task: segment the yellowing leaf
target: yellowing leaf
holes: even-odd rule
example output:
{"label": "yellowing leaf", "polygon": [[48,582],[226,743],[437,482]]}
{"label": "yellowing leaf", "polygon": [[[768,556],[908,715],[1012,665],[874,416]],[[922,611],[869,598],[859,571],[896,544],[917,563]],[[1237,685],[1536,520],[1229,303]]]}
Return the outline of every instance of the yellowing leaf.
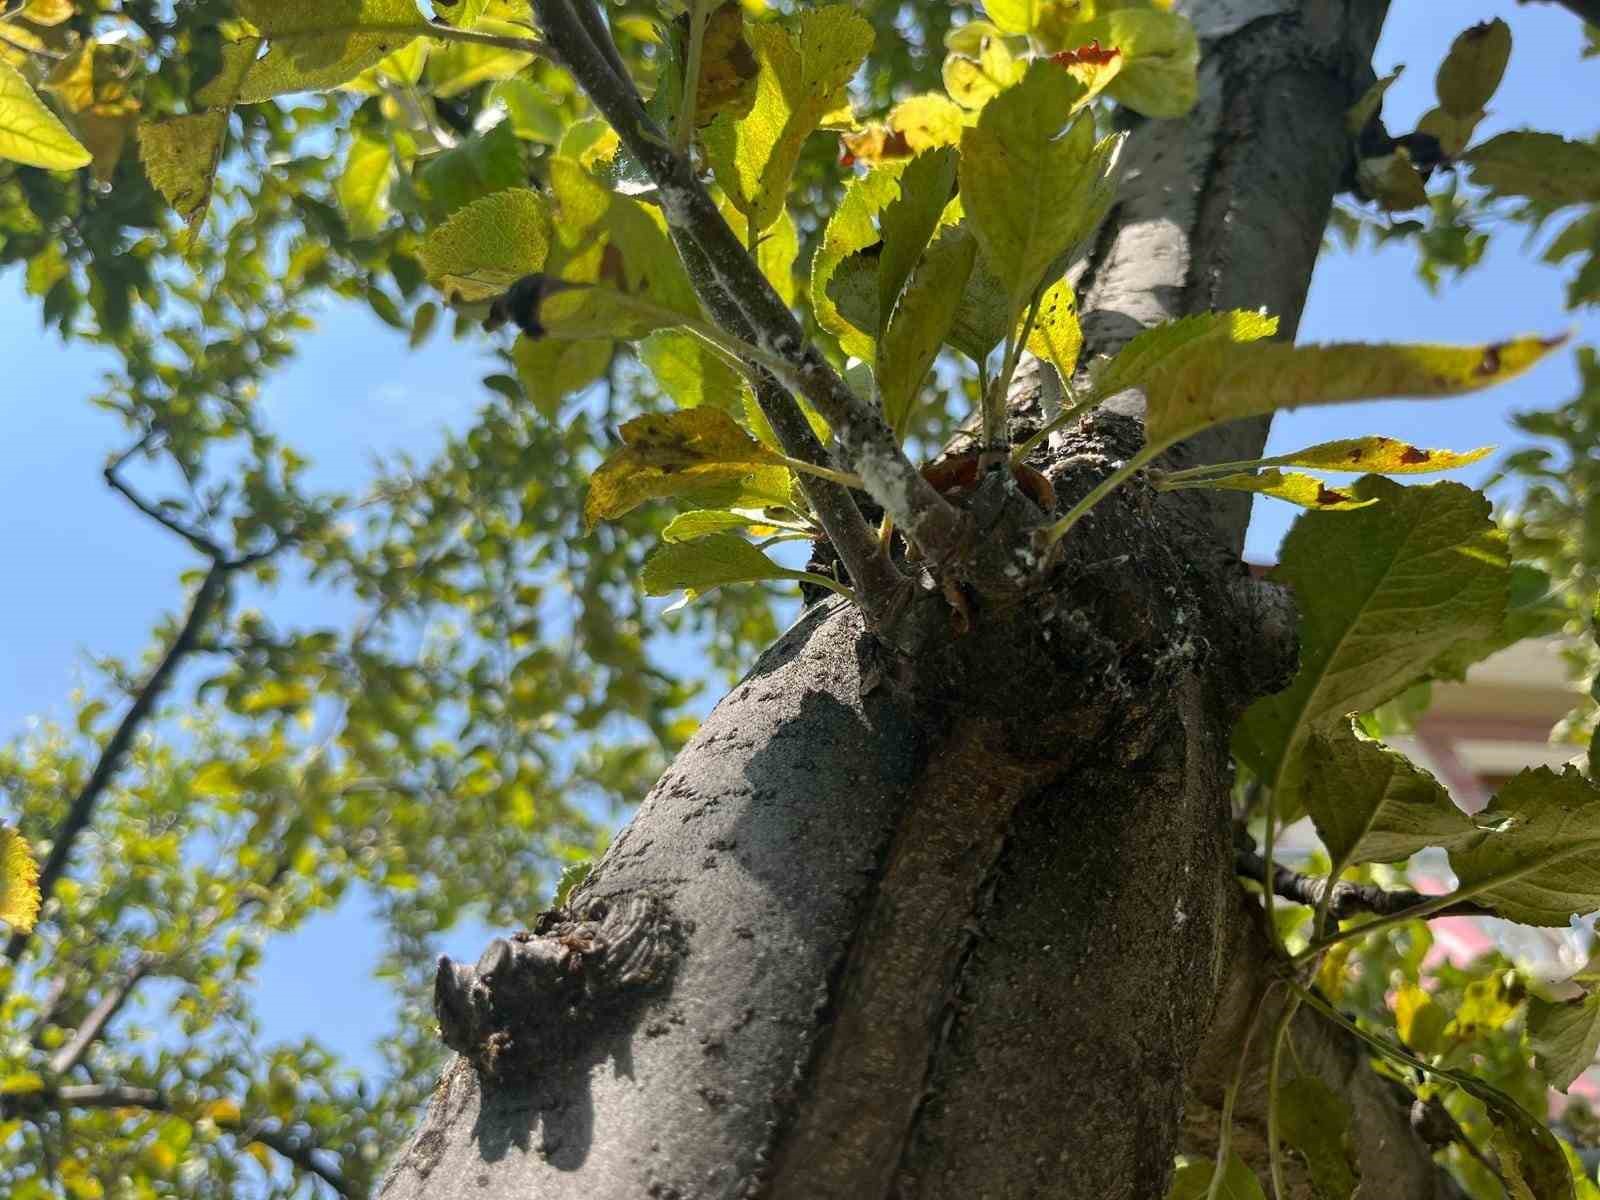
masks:
{"label": "yellowing leaf", "polygon": [[731,533],[714,533],[692,541],[664,544],[645,560],[640,580],[647,595],[664,595],[679,590],[685,590],[691,598],[728,583],[807,578],[806,573],[784,569],[743,538]]}
{"label": "yellowing leaf", "polygon": [[222,799],[238,797],[242,790],[232,767],[228,762],[214,761],[203,765],[190,780],[190,789],[198,795]]}
{"label": "yellowing leaf", "polygon": [[976,58],[962,52],[947,56],[942,69],[942,79],[950,98],[963,107],[970,109],[981,109],[993,98],[1022,79],[1028,69],[1028,61],[1014,56],[1002,38],[995,35],[982,37],[976,49]]}
{"label": "yellowing leaf", "polygon": [[994,25],[1004,33],[1013,34],[1029,34],[1036,31],[1046,10],[1052,7],[1053,0],[985,0],[984,8]]}
{"label": "yellowing leaf", "polygon": [[1135,336],[1114,358],[1096,373],[1096,389],[1100,395],[1108,397],[1134,386],[1165,363],[1193,350],[1199,344],[1214,340],[1243,343],[1271,337],[1278,329],[1278,318],[1246,309],[1196,314],[1148,329]]}
{"label": "yellowing leaf", "polygon": [[877,369],[884,416],[899,437],[905,435],[923,383],[952,324],[975,260],[977,246],[972,239],[951,228],[930,246],[910,278],[890,318],[878,348]]}
{"label": "yellowing leaf", "polygon": [[1292,585],[1301,613],[1301,664],[1288,689],[1253,703],[1235,728],[1234,751],[1258,776],[1280,782],[1284,795],[1275,798],[1285,813],[1294,813],[1295,758],[1312,732],[1330,730],[1351,712],[1366,711],[1390,699],[1423,675],[1438,656],[1462,639],[1493,633],[1503,619],[1508,583],[1506,542],[1490,519],[1487,499],[1454,482],[1407,488],[1373,475],[1352,488],[1360,498],[1378,498],[1381,503],[1349,513],[1308,512],[1298,519],[1285,540],[1272,579]]}
{"label": "yellowing leaf", "polygon": [[1512,38],[1510,29],[1504,20],[1497,18],[1471,27],[1456,37],[1436,76],[1436,91],[1442,108],[1459,117],[1480,114],[1500,84],[1511,52]]}
{"label": "yellowing leaf", "polygon": [[348,150],[344,169],[336,185],[336,192],[352,236],[358,239],[374,237],[382,228],[389,213],[388,194],[396,172],[396,162],[388,140],[362,133],[354,136]]}
{"label": "yellowing leaf", "polygon": [[703,134],[707,155],[723,191],[759,232],[768,229],[777,219],[785,204],[789,182],[805,138],[818,128],[825,115],[842,105],[844,88],[870,49],[873,38],[871,26],[848,6],[836,4],[802,11],[793,27],[773,22],[757,23],[747,33],[760,67],[755,100],[747,116],[737,119],[725,114],[708,126]]}
{"label": "yellowing leaf", "polygon": [[1523,771],[1505,784],[1476,819],[1480,832],[1468,846],[1451,851],[1450,860],[1461,889],[1472,889],[1476,899],[1510,920],[1530,925],[1564,927],[1571,917],[1600,909],[1600,789],[1570,766],[1559,775],[1547,767]]}
{"label": "yellowing leaf", "polygon": [[958,144],[966,121],[962,109],[945,96],[933,93],[908,97],[896,104],[889,114],[887,121],[889,128],[902,136],[909,150],[915,154],[934,147]]}
{"label": "yellowing leaf", "polygon": [[1082,45],[1093,40],[1103,48],[1118,48],[1123,56],[1119,69],[1106,85],[1107,92],[1122,105],[1151,118],[1175,118],[1185,115],[1193,106],[1198,96],[1199,43],[1189,19],[1177,13],[1153,9],[1120,9],[1073,28]]}
{"label": "yellowing leaf", "polygon": [[1245,343],[1213,338],[1197,342],[1153,366],[1139,381],[1147,396],[1147,436],[1152,445],[1168,446],[1212,425],[1291,408],[1390,397],[1437,398],[1479,391],[1523,372],[1565,340],[1525,337],[1484,346],[1334,344],[1325,346],[1298,346],[1262,341]]}
{"label": "yellowing leaf", "polygon": [[7,62],[0,60],[0,158],[50,170],[71,170],[88,165],[92,160],[92,154],[77,141],[50,109],[40,100],[23,76]]}
{"label": "yellowing leaf", "polygon": [[535,339],[520,336],[513,348],[513,359],[525,392],[541,415],[552,422],[558,418],[563,401],[601,378],[609,366],[615,349],[611,339],[569,340],[551,338]]}
{"label": "yellowing leaf", "polygon": [[1493,447],[1487,446],[1464,452],[1421,448],[1386,436],[1374,435],[1360,438],[1335,440],[1260,460],[1262,466],[1289,466],[1328,471],[1342,471],[1390,475],[1430,473],[1456,469],[1479,461],[1493,452]]}
{"label": "yellowing leaf", "polygon": [[38,882],[38,870],[26,841],[15,829],[0,827],[0,919],[17,931],[27,932],[33,928],[42,903]]}
{"label": "yellowing leaf", "polygon": [[1036,356],[1051,363],[1065,384],[1070,384],[1082,350],[1083,338],[1075,303],[1073,288],[1066,279],[1055,281],[1042,295],[1034,325],[1027,342],[1027,349]]}
{"label": "yellowing leaf", "polygon": [[419,257],[429,280],[449,297],[471,302],[486,299],[505,291],[517,279],[538,270],[544,262],[550,241],[550,213],[543,195],[531,189],[504,189],[479,199],[454,213],[444,224],[428,233]]}
{"label": "yellowing leaf", "polygon": [[0,1095],[17,1095],[40,1092],[44,1089],[44,1080],[37,1072],[25,1071],[8,1074],[0,1078]]}
{"label": "yellowing leaf", "polygon": [[962,205],[992,269],[1007,285],[1013,324],[1049,269],[1095,228],[1115,192],[1115,164],[1122,138],[1116,134],[1095,142],[1093,115],[1085,110],[1062,133],[1063,115],[1070,110],[1082,87],[1056,65],[1036,61],[1021,82],[986,105],[976,127],[964,130],[959,171]]}
{"label": "yellowing leaf", "polygon": [[728,414],[717,407],[703,406],[667,413],[642,415],[623,424],[619,430],[625,447],[611,457],[593,474],[585,506],[585,521],[591,528],[598,520],[619,517],[650,498],[702,494],[707,488],[736,483],[761,468],[782,464],[782,458],[759,443],[736,424]]}
{"label": "yellowing leaf", "polygon": [[1330,486],[1315,476],[1269,468],[1252,473],[1239,473],[1173,482],[1167,488],[1203,488],[1254,493],[1289,502],[1310,509],[1325,511],[1344,511],[1361,508],[1376,503],[1376,499],[1361,499],[1352,493]]}
{"label": "yellowing leaf", "polygon": [[239,1125],[242,1114],[240,1105],[232,1099],[223,1098],[204,1103],[199,1107],[199,1117],[210,1120],[221,1126],[227,1127]]}
{"label": "yellowing leaf", "polygon": [[428,29],[413,0],[239,0],[239,12],[269,40],[267,54],[252,64],[238,93],[238,103],[256,103],[285,93],[326,90],[345,83],[396,52]]}

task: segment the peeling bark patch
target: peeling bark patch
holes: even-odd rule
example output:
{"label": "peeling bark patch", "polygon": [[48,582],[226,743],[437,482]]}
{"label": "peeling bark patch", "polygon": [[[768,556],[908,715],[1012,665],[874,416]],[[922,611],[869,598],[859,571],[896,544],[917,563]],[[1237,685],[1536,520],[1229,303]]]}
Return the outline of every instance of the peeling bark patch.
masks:
{"label": "peeling bark patch", "polygon": [[441,957],[436,975],[434,1004],[443,1042],[469,1060],[483,1079],[504,1082],[536,1076],[541,1064],[573,1053],[573,1043],[588,1041],[602,1025],[613,1025],[669,980],[685,949],[684,934],[659,900],[639,895],[622,902],[592,901],[581,911],[558,909],[541,914],[533,930],[493,940],[473,967]]}

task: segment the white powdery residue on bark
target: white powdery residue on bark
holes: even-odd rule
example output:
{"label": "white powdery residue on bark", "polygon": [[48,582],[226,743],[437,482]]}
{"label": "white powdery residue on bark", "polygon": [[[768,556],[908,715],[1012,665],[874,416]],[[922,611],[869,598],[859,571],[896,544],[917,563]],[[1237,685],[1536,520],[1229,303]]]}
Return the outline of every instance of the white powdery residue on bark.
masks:
{"label": "white powdery residue on bark", "polygon": [[[883,453],[870,445],[860,444],[851,455],[856,472],[861,478],[867,491],[902,528],[914,531],[904,460],[898,456]],[[846,444],[850,432],[847,428],[836,431],[842,444]]]}

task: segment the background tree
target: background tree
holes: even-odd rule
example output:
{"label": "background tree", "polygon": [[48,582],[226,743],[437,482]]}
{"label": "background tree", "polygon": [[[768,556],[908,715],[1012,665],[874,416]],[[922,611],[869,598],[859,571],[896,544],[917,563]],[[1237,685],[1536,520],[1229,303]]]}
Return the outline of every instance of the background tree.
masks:
{"label": "background tree", "polygon": [[[1458,486],[1318,485],[1253,472],[1265,423],[1227,424],[1136,476],[1139,451],[1211,423],[1296,402],[1477,387],[1527,363],[1544,345],[1304,357],[1252,338],[1292,329],[1335,190],[1347,236],[1414,237],[1434,275],[1473,264],[1487,217],[1568,221],[1549,249],[1562,262],[1593,247],[1594,148],[1533,133],[1470,143],[1509,48],[1503,25],[1466,31],[1415,134],[1391,138],[1363,73],[1384,5],[1193,3],[1191,27],[1159,2],[800,11],[637,7],[537,6],[465,0],[424,19],[408,0],[168,6],[28,0],[0,25],[0,228],[51,325],[116,351],[103,395],[131,432],[106,482],[196,553],[190,596],[146,664],[105,663],[105,692],[7,753],[3,787],[43,858],[40,930],[21,904],[7,953],[6,1181],[13,1194],[365,1193],[414,1120],[436,1072],[430,940],[470,903],[515,929],[682,749],[626,836],[536,938],[494,948],[477,973],[440,971],[445,1033],[495,1085],[458,1062],[390,1183],[394,1195],[499,1189],[732,1193],[759,1178],[788,1193],[1162,1194],[1176,1149],[1194,1155],[1175,1188],[1249,1195],[1251,1166],[1283,1190],[1428,1196],[1449,1176],[1473,1194],[1571,1194],[1563,1150],[1526,1115],[1594,1049],[1583,994],[1534,997],[1502,961],[1444,978],[1415,1010],[1390,1011],[1384,983],[1416,984],[1426,933],[1409,896],[1345,891],[1263,927],[1236,881],[1227,817],[1229,727],[1247,702],[1290,681],[1292,622],[1284,594],[1237,571],[1245,508],[1212,500],[1195,465],[1242,462],[1224,486],[1298,494],[1326,510],[1305,517],[1282,565],[1308,615],[1301,676],[1245,723],[1235,810],[1267,844],[1244,869],[1271,878],[1273,823],[1307,809],[1354,882],[1395,882],[1368,862],[1445,844],[1476,905],[1539,921],[1505,876],[1521,871],[1575,912],[1600,905],[1581,866],[1593,788],[1576,775],[1528,778],[1502,798],[1534,833],[1476,827],[1340,719],[1516,637],[1581,622],[1593,597],[1593,393],[1532,425],[1571,456],[1508,462],[1539,481],[1509,528],[1560,586],[1525,572],[1523,604],[1482,505]],[[462,337],[506,288],[536,269],[581,288],[520,284],[496,308],[523,325],[480,420],[427,463],[386,463],[363,496],[319,494],[255,404],[320,292],[361,299],[423,346],[454,307]],[[321,1046],[258,1050],[246,990],[262,945],[357,883],[381,896],[390,971],[410,999],[384,1088],[346,1084]],[[804,559],[762,559],[738,530],[765,544],[831,535],[805,574],[858,603],[817,603],[692,740],[695,685],[668,669],[639,588],[700,592],[685,629],[728,671],[777,636],[769,591],[718,584],[794,576]],[[284,572],[351,597],[348,625],[301,629],[265,617]],[[122,1006],[163,980],[183,1039],[152,1050]],[[1351,694],[1321,688],[1331,628],[1383,663]],[[895,446],[932,458],[973,410],[985,450],[921,479]],[[1367,1068],[1361,1039],[1394,1030],[1430,1075]],[[1039,441],[1019,494],[1003,460],[1065,406],[1078,421]],[[1211,309],[1236,312],[1150,335],[1096,373],[1142,326]],[[1277,942],[1319,968],[1315,991],[1287,983]],[[658,411],[594,477],[618,419]],[[789,325],[792,306],[830,361],[873,360],[841,380]],[[1369,444],[1363,464],[1416,467],[1414,447]],[[1400,651],[1371,633],[1386,604],[1407,614]],[[1387,566],[1405,589],[1320,588]],[[1358,940],[1328,941],[1364,903],[1383,918]],[[843,82],[861,121],[839,143],[806,132],[842,122]],[[1575,813],[1563,841],[1538,832],[1547,804]],[[1593,301],[1592,258],[1570,282],[1572,304]],[[677,517],[637,501],[667,493],[688,503]],[[1108,478],[1129,483],[1079,520]]]}

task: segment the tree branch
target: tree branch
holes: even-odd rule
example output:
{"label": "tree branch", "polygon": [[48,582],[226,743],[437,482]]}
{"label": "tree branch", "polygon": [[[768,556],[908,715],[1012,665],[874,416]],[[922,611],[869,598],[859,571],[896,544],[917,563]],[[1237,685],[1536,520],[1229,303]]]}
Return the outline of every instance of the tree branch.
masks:
{"label": "tree branch", "polygon": [[565,65],[657,185],[661,206],[670,226],[695,243],[701,253],[705,270],[696,286],[708,307],[718,292],[717,310],[735,306],[744,315],[750,341],[790,364],[801,392],[831,425],[849,468],[862,477],[867,490],[935,565],[963,550],[969,538],[970,518],[947,502],[906,458],[881,414],[860,400],[807,339],[793,315],[728,226],[688,161],[672,152],[668,138],[653,124],[630,80],[613,65],[615,49],[589,0],[534,0],[540,26]]}
{"label": "tree branch", "polygon": [[[202,628],[212,617],[225,595],[227,576],[243,562],[215,559],[198,589],[179,632],[107,742],[86,783],[75,796],[59,828],[53,834],[50,852],[40,872],[39,885],[42,899],[48,901],[65,870],[75,843],[88,827],[98,800],[115,777],[139,728],[149,716],[177,668],[193,649]],[[32,936],[19,930],[13,933],[6,946],[5,957],[16,963]]]}
{"label": "tree branch", "polygon": [[[191,1115],[158,1089],[112,1084],[68,1085],[67,1086],[0,1097],[0,1112],[7,1116],[35,1114],[47,1110],[133,1108],[185,1116]],[[218,1122],[221,1126],[245,1142],[259,1142],[301,1170],[320,1178],[340,1195],[355,1200],[364,1196],[363,1191],[346,1178],[342,1171],[318,1160],[316,1156],[322,1148],[279,1127],[257,1124]]]}
{"label": "tree branch", "polygon": [[103,1033],[132,992],[156,964],[156,958],[148,954],[140,954],[126,975],[103,994],[78,1027],[71,1039],[62,1045],[49,1061],[49,1071],[56,1076],[64,1076],[76,1067]]}
{"label": "tree branch", "polygon": [[[1335,921],[1342,921],[1359,914],[1393,916],[1438,898],[1407,889],[1389,890],[1374,885],[1340,881],[1334,884],[1328,912]],[[1320,905],[1329,881],[1327,877],[1294,871],[1280,864],[1275,864],[1273,874],[1273,892],[1285,900],[1315,908]],[[1264,859],[1252,850],[1235,849],[1235,873],[1259,884],[1264,882]],[[1472,900],[1465,900],[1429,914],[1428,919],[1450,916],[1495,916],[1492,910]]]}

